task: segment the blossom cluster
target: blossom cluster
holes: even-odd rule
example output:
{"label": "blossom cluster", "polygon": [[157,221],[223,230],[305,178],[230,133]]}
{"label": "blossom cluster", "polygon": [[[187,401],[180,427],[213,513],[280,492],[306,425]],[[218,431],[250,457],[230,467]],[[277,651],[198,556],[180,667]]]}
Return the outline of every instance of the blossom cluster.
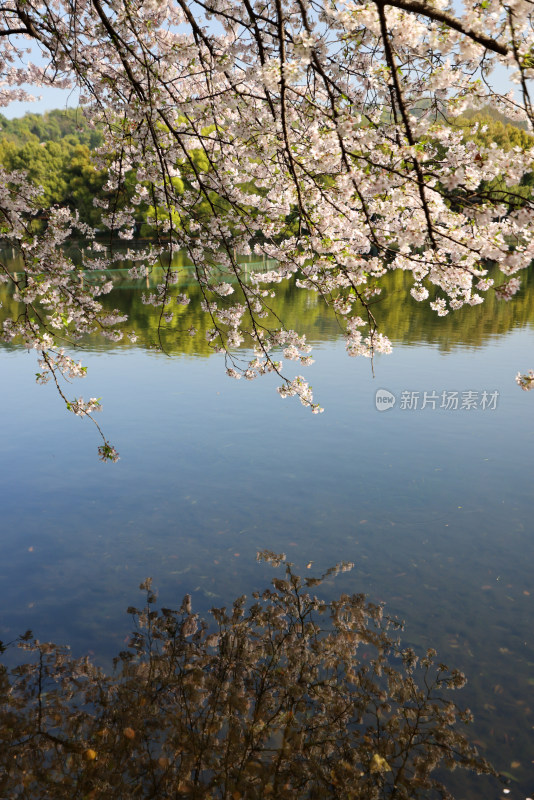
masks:
{"label": "blossom cluster", "polygon": [[[389,352],[391,346],[374,312],[382,275],[398,269],[412,274],[411,297],[429,304],[439,317],[482,302],[494,279],[487,274],[492,263],[506,277],[496,294],[508,300],[520,286],[516,274],[534,259],[533,200],[517,188],[534,167],[534,147],[483,146],[454,122],[461,112],[489,105],[532,130],[534,119],[528,82],[533,76],[534,21],[529,0],[465,0],[462,11],[441,2],[357,0],[265,0],[260,6],[235,0],[112,0],[59,0],[51,6],[15,0],[1,8],[0,66],[8,95],[33,82],[78,85],[88,122],[105,130],[104,144],[95,157],[95,165],[108,168],[109,202],[99,200],[110,228],[131,239],[138,203],[150,201],[150,222],[157,245],[144,262],[136,252],[131,275],[143,276],[157,253],[186,250],[211,323],[207,341],[233,363],[227,374],[249,378],[274,370],[283,378],[282,396],[296,395],[315,412],[318,408],[303,377],[283,374],[274,349],[282,347],[286,362],[312,363],[309,351],[286,337],[284,321],[275,319],[269,304],[280,282],[290,279],[332,307],[346,336],[350,356]],[[120,314],[102,315],[97,297],[108,289],[106,282],[83,281],[61,248],[73,231],[94,241],[96,235],[65,209],[51,209],[44,232],[34,233],[38,194],[20,174],[0,175],[0,235],[24,255],[24,276],[18,277],[1,267],[0,278],[11,282],[16,297],[29,308],[23,319],[5,321],[1,338],[22,337],[29,347],[46,352],[53,346],[47,337],[78,336],[96,330],[117,341]],[[163,279],[143,300],[161,309],[161,325],[170,324],[188,293],[179,291],[176,271],[168,266]],[[47,65],[41,70],[24,63],[19,33],[37,41]],[[516,92],[497,92],[491,85],[491,69],[500,65],[513,72]],[[84,271],[114,262],[96,242],[84,257]],[[236,349],[252,346],[258,361],[237,366]],[[242,256],[265,259],[267,269],[249,271]],[[131,202],[117,203],[126,185],[133,187]],[[47,371],[61,370],[66,362],[50,359]],[[502,187],[496,197],[486,189],[497,178]],[[37,305],[46,309],[46,315],[29,313]]]}
{"label": "blossom cluster", "polygon": [[520,372],[517,373],[516,378],[516,382],[523,390],[528,391],[532,390],[534,387],[534,372],[531,368],[527,373],[523,374]]}

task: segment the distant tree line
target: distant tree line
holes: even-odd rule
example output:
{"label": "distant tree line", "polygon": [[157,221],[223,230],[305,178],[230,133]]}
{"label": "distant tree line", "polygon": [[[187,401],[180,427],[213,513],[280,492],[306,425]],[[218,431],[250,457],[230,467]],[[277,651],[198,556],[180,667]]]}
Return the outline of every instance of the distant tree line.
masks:
{"label": "distant tree line", "polygon": [[106,170],[96,170],[91,161],[91,153],[102,143],[102,134],[97,130],[91,129],[80,111],[70,109],[50,111],[44,114],[27,114],[22,118],[9,120],[0,114],[0,163],[7,171],[24,170],[33,184],[41,189],[39,200],[44,211],[55,204],[78,211],[81,219],[91,225],[98,226],[101,222],[101,210],[94,205],[93,198],[104,197],[107,178]]}
{"label": "distant tree line", "polygon": [[[8,171],[19,170],[25,172],[31,183],[40,189],[38,203],[42,206],[44,219],[48,209],[55,205],[77,212],[81,221],[97,228],[103,225],[101,205],[112,197],[119,208],[129,200],[128,181],[119,192],[108,187],[108,171],[105,159],[94,159],[102,142],[102,132],[90,126],[80,110],[66,109],[47,112],[43,114],[27,114],[22,118],[9,120],[0,114],[0,165]],[[146,209],[141,212],[140,223],[146,218]]]}
{"label": "distant tree line", "polygon": [[[133,174],[119,189],[108,187],[108,170],[103,160],[94,162],[93,157],[102,143],[102,132],[89,125],[81,110],[75,109],[51,110],[43,114],[27,113],[24,117],[10,120],[0,114],[0,165],[7,170],[24,170],[33,184],[41,189],[39,197],[45,219],[47,210],[54,204],[77,212],[81,221],[97,228],[104,225],[101,204],[113,197],[118,210],[130,202],[135,182]],[[463,128],[465,138],[488,148],[493,141],[501,150],[510,151],[515,147],[528,148],[534,146],[534,137],[516,123],[511,123],[499,113],[488,107],[480,111],[470,111],[455,120],[454,126]],[[494,200],[516,204],[531,196],[534,183],[534,173],[527,173],[517,187],[507,187],[503,178],[496,178],[480,187],[486,196],[490,195]],[[136,213],[137,233],[148,236],[153,229],[150,223],[169,214],[161,208],[150,203],[150,192],[147,201],[139,206]],[[181,177],[171,178],[175,191],[183,192],[187,187],[188,166],[179,164]],[[196,169],[204,172],[209,167],[201,150],[190,153]],[[211,214],[209,204],[204,198],[199,209],[207,215]],[[173,223],[183,226],[188,222],[175,218]],[[223,201],[213,196],[212,202],[216,204]],[[242,187],[247,191],[254,191],[254,186]],[[288,216],[288,232],[291,228],[292,219]]]}
{"label": "distant tree line", "polygon": [[[508,153],[517,147],[522,151],[534,147],[534,137],[517,123],[512,124],[503,115],[488,106],[480,112],[469,111],[457,119],[455,124],[465,129],[465,137],[486,148],[493,144]],[[497,177],[490,181],[483,181],[479,189],[494,201],[503,202],[510,207],[522,206],[525,199],[531,198],[534,184],[534,172],[524,174],[519,184],[512,186],[507,186],[503,176]],[[478,126],[477,131],[473,132],[474,125]]]}

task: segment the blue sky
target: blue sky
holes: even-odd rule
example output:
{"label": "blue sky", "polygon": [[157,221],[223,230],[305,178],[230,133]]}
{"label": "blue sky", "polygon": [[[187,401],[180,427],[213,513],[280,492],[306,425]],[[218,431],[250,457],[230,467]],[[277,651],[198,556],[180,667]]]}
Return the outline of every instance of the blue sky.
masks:
{"label": "blue sky", "polygon": [[[34,101],[13,102],[4,107],[0,107],[0,113],[9,119],[22,116],[26,113],[42,113],[48,110],[73,107],[78,107],[79,89],[66,90],[40,86],[23,85],[22,88],[38,99]],[[18,37],[17,44],[29,51],[23,60],[26,63],[30,62],[38,66],[44,67],[46,63],[41,54],[39,47],[35,44]]]}
{"label": "blue sky", "polygon": [[30,92],[36,97],[42,96],[42,98],[33,102],[13,102],[4,108],[0,108],[0,113],[9,119],[22,116],[26,113],[42,113],[48,110],[73,107],[71,108],[77,108],[79,93],[77,89],[71,90],[56,89],[45,87],[38,87],[24,86],[25,89]]}
{"label": "blue sky", "polygon": [[[67,90],[25,85],[23,88],[39,99],[33,102],[14,102],[0,109],[0,113],[9,119],[22,116],[26,113],[42,113],[48,110],[70,108],[74,108],[78,106],[79,90],[75,88]],[[513,86],[508,79],[509,71],[499,64],[492,74],[492,83],[495,89],[503,93],[508,92]],[[30,45],[31,51],[28,59],[39,66],[45,63],[37,46]],[[28,47],[28,41],[20,42],[24,47]],[[458,6],[457,0],[452,5]]]}
{"label": "blue sky", "polygon": [[[38,87],[24,86],[25,89],[37,97],[41,96],[41,99],[31,102],[14,102],[5,107],[0,109],[0,113],[9,119],[22,116],[26,113],[42,113],[48,110],[68,108],[76,108],[78,104],[79,91],[75,89],[65,90],[46,87]],[[496,68],[492,77],[494,86],[502,92],[508,92],[512,86],[507,77],[507,72],[504,67]]]}

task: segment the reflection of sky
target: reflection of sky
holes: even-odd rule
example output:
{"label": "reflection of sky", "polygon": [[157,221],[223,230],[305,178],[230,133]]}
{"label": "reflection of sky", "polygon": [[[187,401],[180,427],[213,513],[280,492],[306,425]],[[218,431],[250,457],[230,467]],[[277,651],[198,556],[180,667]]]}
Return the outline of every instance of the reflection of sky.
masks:
{"label": "reflection of sky", "polygon": [[[115,466],[97,461],[98,436],[91,425],[65,412],[52,386],[35,385],[36,356],[19,350],[0,349],[3,478],[0,535],[0,639],[9,639],[31,627],[39,638],[71,643],[75,650],[109,656],[121,649],[130,624],[123,610],[139,601],[136,585],[151,574],[163,605],[174,607],[189,590],[197,610],[229,603],[237,594],[265,586],[271,571],[254,563],[258,548],[287,552],[301,570],[309,560],[317,572],[341,559],[355,561],[355,569],[327,586],[327,591],[363,591],[408,622],[405,640],[420,647],[435,645],[443,660],[468,671],[471,694],[461,699],[477,713],[477,736],[494,742],[490,731],[498,726],[510,740],[495,742],[502,769],[514,760],[530,764],[534,720],[517,703],[526,697],[534,654],[528,632],[533,629],[532,589],[532,394],[522,392],[513,381],[516,370],[531,367],[533,331],[525,327],[479,347],[440,352],[437,343],[397,346],[392,355],[376,358],[373,377],[369,360],[347,358],[342,341],[320,341],[314,366],[303,370],[325,412],[314,417],[294,399],[279,399],[273,375],[251,382],[226,379],[223,358],[170,357],[137,348],[86,353],[89,376],[69,387],[68,395],[101,396],[104,409],[97,420],[122,457]],[[445,391],[500,391],[496,411],[402,410],[401,392]],[[390,390],[398,399],[394,410],[379,414],[373,401],[378,388]]]}

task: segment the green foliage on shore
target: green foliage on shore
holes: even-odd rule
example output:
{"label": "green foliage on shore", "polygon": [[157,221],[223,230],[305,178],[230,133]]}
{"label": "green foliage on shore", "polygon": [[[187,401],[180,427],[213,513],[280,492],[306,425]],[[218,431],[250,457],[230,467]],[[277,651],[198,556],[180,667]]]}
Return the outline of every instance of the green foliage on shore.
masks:
{"label": "green foliage on shore", "polygon": [[[43,219],[50,207],[57,204],[78,213],[81,220],[94,227],[102,226],[102,212],[98,204],[110,196],[106,190],[107,174],[106,169],[96,169],[91,160],[92,152],[102,144],[101,132],[89,126],[80,110],[66,109],[37,114],[29,113],[21,118],[9,120],[0,113],[0,165],[7,170],[24,170],[33,184],[41,189],[39,201],[43,209]],[[534,137],[520,126],[487,108],[480,111],[470,111],[455,120],[454,125],[463,128],[465,139],[477,142],[481,147],[489,147],[493,143],[508,152],[517,146],[522,150],[531,148],[534,144]],[[502,176],[479,187],[486,198],[512,205],[521,205],[523,199],[531,196],[534,174],[529,172],[518,186],[507,186]],[[139,208],[137,217],[142,235],[153,235],[160,224],[168,219],[168,210],[148,204]],[[204,154],[199,150],[191,150],[191,164],[179,164],[183,177],[173,179],[174,189],[180,194],[189,187],[188,174],[193,167],[201,172],[210,169]],[[134,181],[127,179],[117,199],[118,209],[128,202],[134,190]],[[196,218],[202,220],[210,216],[212,212],[209,201],[203,198],[194,209]],[[184,227],[190,222],[176,208],[172,213],[175,226]],[[210,201],[218,206],[222,201],[214,194]],[[288,218],[288,230],[292,230],[297,222]],[[255,191],[250,185],[244,190]]]}
{"label": "green foliage on shore", "polygon": [[40,189],[39,201],[42,206],[44,215],[51,206],[58,205],[78,212],[82,221],[97,227],[101,221],[101,211],[93,203],[93,198],[105,197],[106,170],[96,170],[91,161],[91,151],[101,143],[102,139],[100,132],[89,127],[80,111],[71,110],[48,112],[44,114],[26,114],[23,118],[8,120],[0,114],[0,164],[8,171],[25,171],[32,184]]}
{"label": "green foliage on shore", "polygon": [[89,126],[82,112],[76,109],[57,109],[42,114],[28,113],[20,118],[8,119],[0,113],[0,141],[9,141],[20,147],[28,142],[40,143],[57,142],[66,139],[74,139],[77,144],[84,145],[92,150],[99,146],[103,140],[101,132]]}
{"label": "green foliage on shore", "polygon": [[[464,136],[466,140],[473,141],[481,147],[488,148],[494,145],[506,152],[511,152],[514,148],[518,148],[522,151],[531,149],[534,145],[534,137],[516,123],[512,123],[501,115],[489,108],[485,108],[478,112],[471,111],[456,119],[455,124],[464,129]],[[505,176],[499,176],[490,181],[483,181],[479,190],[494,201],[506,203],[510,208],[522,206],[524,200],[531,197],[534,184],[534,172],[525,174],[520,183],[511,186],[506,183]]]}

